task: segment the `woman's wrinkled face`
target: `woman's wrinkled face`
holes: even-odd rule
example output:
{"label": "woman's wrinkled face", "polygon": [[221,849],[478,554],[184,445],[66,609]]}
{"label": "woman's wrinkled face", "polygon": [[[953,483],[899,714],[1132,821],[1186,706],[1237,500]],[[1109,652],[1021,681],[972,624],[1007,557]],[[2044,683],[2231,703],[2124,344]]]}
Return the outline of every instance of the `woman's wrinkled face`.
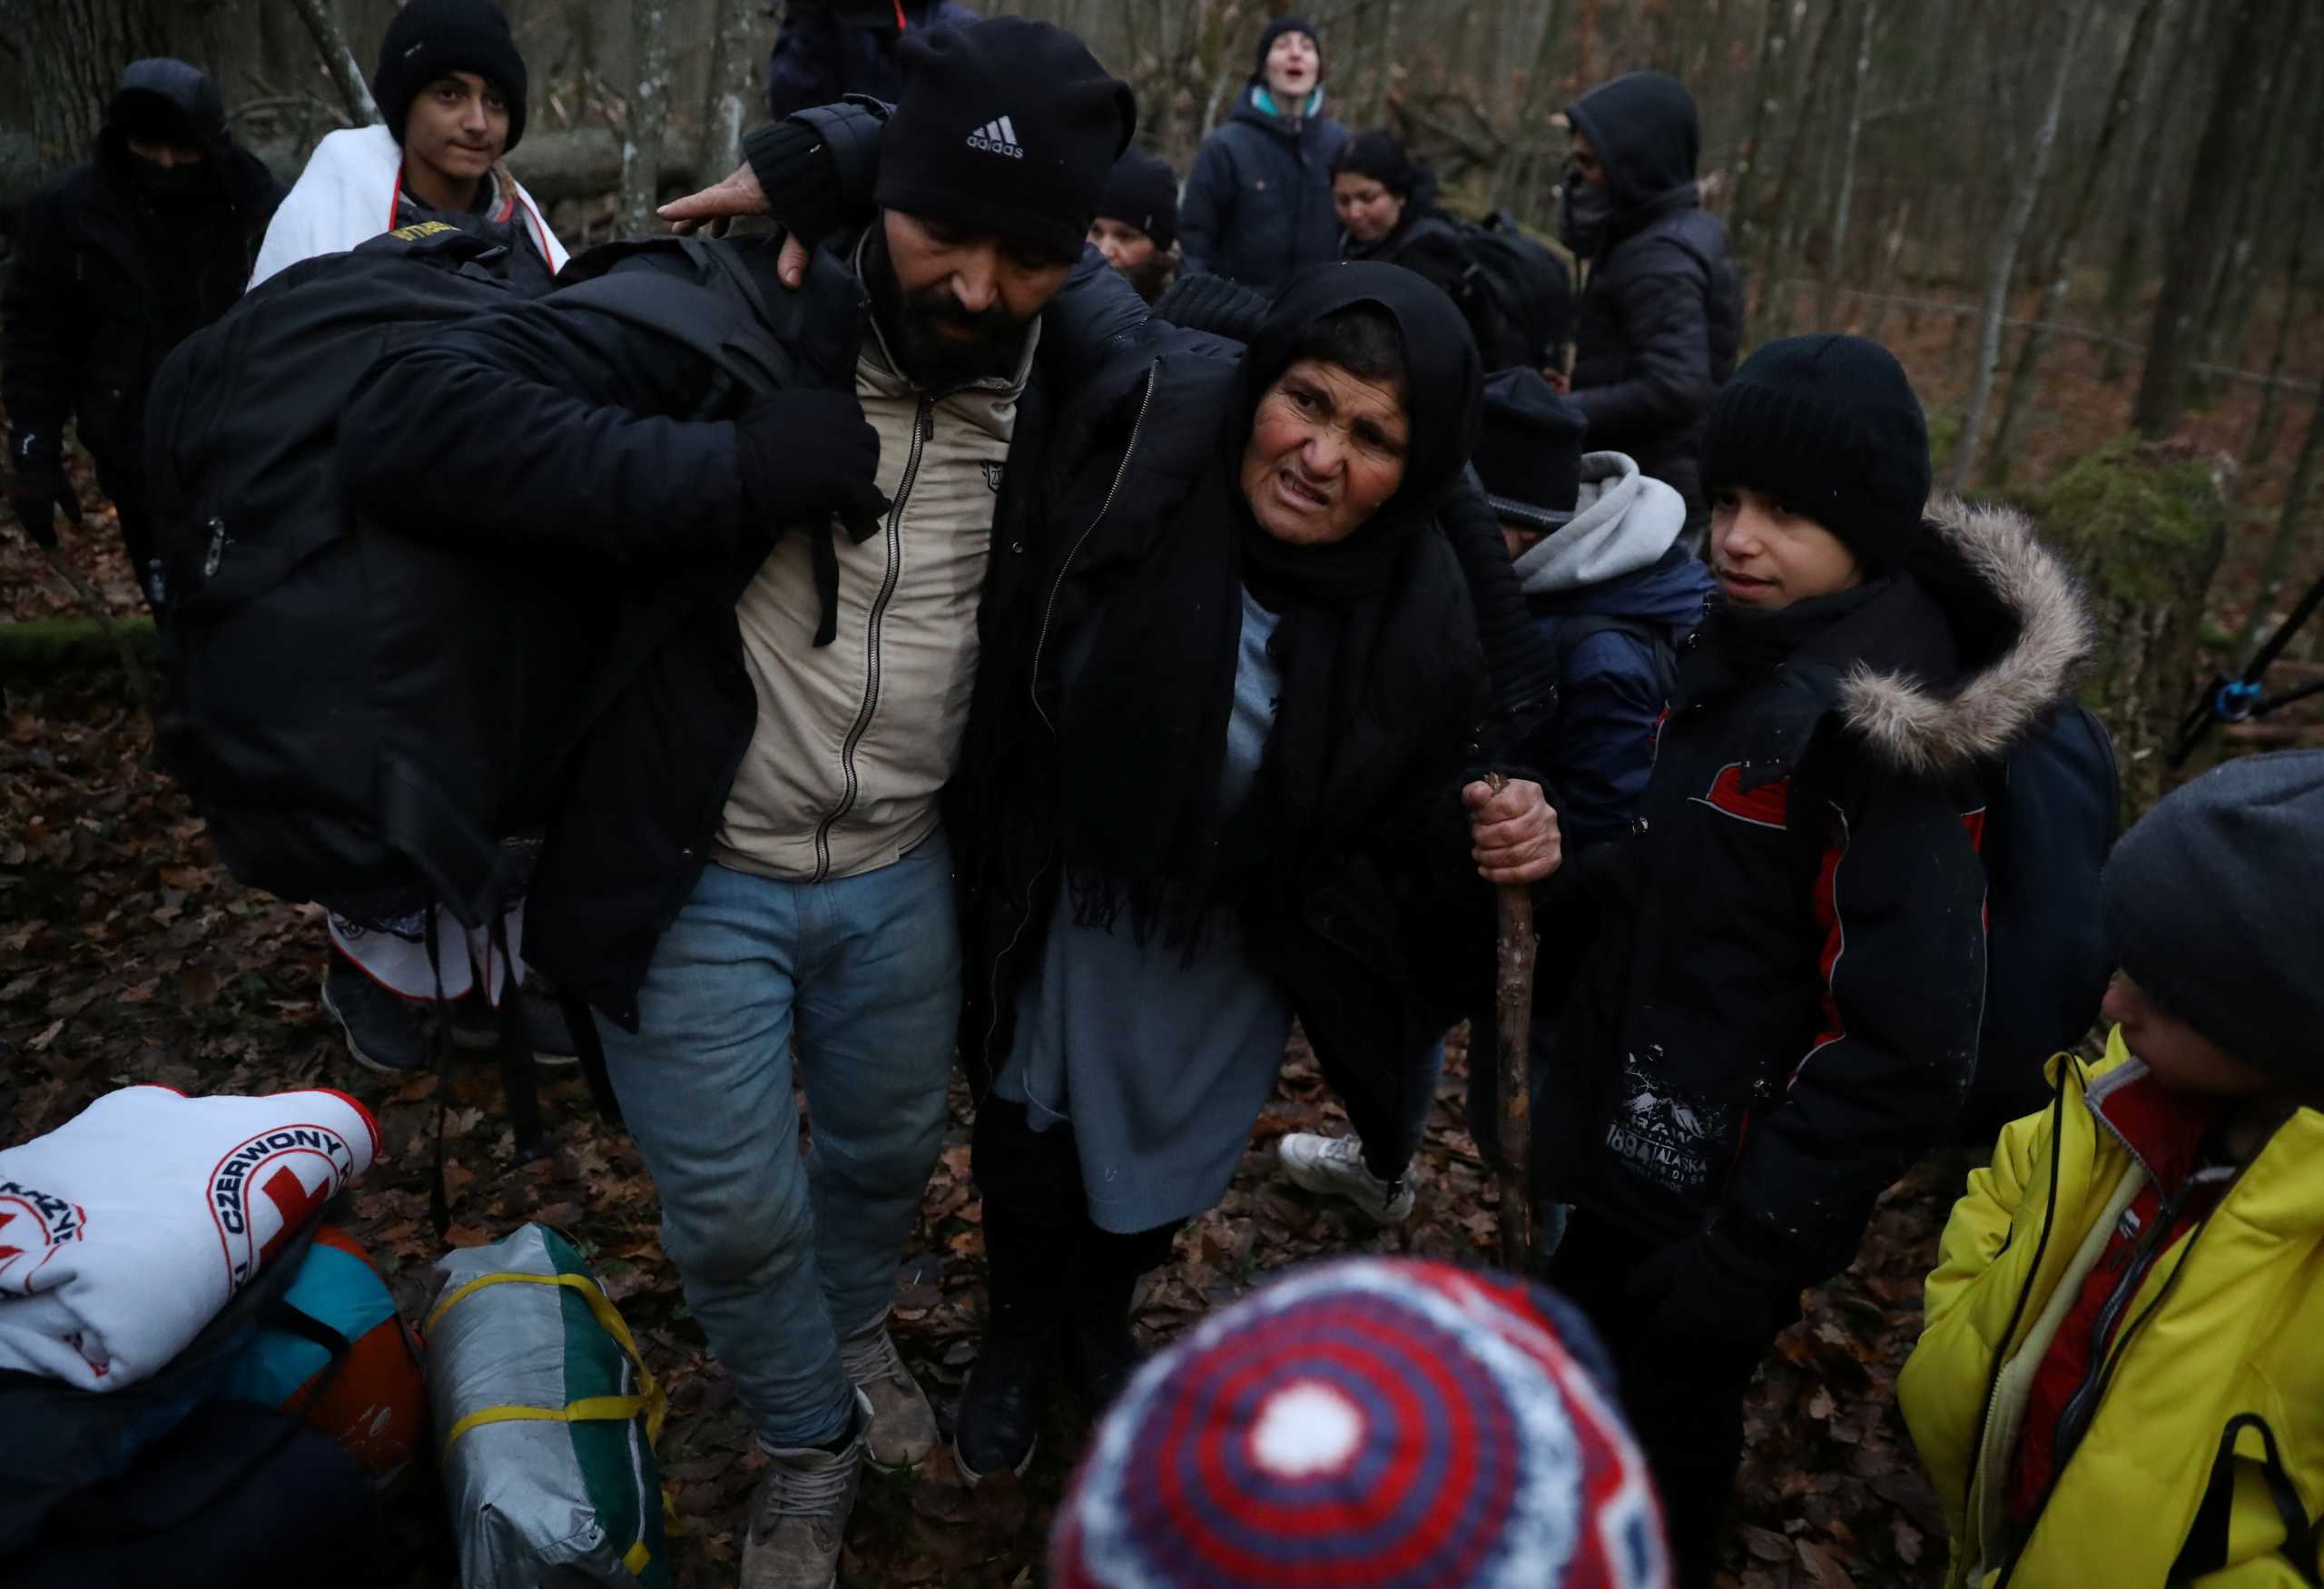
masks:
{"label": "woman's wrinkled face", "polygon": [[1728,603],[1735,607],[1766,612],[1780,610],[1798,602],[1850,589],[1864,581],[1861,567],[1846,545],[1817,521],[1790,509],[1781,500],[1748,488],[1726,487],[1712,494],[1710,535],[1711,566]]}
{"label": "woman's wrinkled face", "polygon": [[1308,358],[1291,364],[1259,400],[1240,470],[1239,485],[1257,523],[1274,539],[1295,546],[1322,546],[1343,540],[1364,525],[1398,489],[1403,479],[1410,437],[1402,382],[1368,380],[1336,365]]}
{"label": "woman's wrinkled face", "polygon": [[1271,44],[1266,59],[1265,79],[1269,91],[1280,101],[1301,103],[1316,88],[1320,78],[1320,52],[1315,40],[1305,34],[1294,31],[1280,35]]}
{"label": "woman's wrinkled face", "polygon": [[1354,172],[1344,172],[1333,178],[1333,198],[1338,220],[1355,242],[1364,244],[1374,243],[1393,232],[1401,218],[1404,202],[1375,178]]}

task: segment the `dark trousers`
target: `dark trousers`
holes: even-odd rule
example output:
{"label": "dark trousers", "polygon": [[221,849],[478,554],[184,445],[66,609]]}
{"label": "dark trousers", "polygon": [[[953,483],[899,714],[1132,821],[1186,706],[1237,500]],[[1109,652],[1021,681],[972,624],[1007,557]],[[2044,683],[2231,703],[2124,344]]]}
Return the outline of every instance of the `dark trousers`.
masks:
{"label": "dark trousers", "polygon": [[1742,1403],[1754,1370],[1791,1318],[1769,1316],[1763,1333],[1741,1341],[1672,1340],[1649,1335],[1646,1312],[1625,1296],[1630,1269],[1654,1248],[1643,1237],[1577,1207],[1548,1269],[1551,1283],[1587,1315],[1613,1359],[1623,1408],[1651,1468],[1665,1513],[1679,1589],[1706,1589],[1712,1583],[1725,1518],[1743,1451]]}
{"label": "dark trousers", "polygon": [[972,1136],[971,1171],[983,1202],[983,1226],[995,1325],[1023,1303],[1052,1321],[1068,1312],[1092,1309],[1125,1316],[1137,1277],[1168,1261],[1179,1221],[1128,1235],[1103,1230],[1090,1219],[1080,1174],[1076,1140],[1069,1126],[1038,1132],[1029,1127],[1026,1106],[988,1094],[979,1104]]}

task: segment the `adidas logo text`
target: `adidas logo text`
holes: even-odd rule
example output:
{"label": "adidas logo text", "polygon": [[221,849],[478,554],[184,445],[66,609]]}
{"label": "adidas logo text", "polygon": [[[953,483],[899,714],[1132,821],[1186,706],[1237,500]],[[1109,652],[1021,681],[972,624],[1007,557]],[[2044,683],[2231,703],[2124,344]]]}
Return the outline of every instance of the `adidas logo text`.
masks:
{"label": "adidas logo text", "polygon": [[1018,142],[1010,117],[1004,115],[971,133],[966,142],[971,148],[1016,159],[1024,159],[1024,151]]}

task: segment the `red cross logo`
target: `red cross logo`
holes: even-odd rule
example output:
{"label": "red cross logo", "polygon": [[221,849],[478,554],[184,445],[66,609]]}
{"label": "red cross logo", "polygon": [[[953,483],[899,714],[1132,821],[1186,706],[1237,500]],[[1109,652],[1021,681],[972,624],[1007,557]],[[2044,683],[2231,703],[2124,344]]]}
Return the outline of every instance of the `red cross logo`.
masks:
{"label": "red cross logo", "polygon": [[280,1230],[261,1248],[260,1262],[271,1261],[281,1246],[301,1228],[310,1214],[325,1201],[324,1191],[308,1189],[291,1169],[287,1166],[277,1169],[260,1189],[275,1205],[282,1222]]}

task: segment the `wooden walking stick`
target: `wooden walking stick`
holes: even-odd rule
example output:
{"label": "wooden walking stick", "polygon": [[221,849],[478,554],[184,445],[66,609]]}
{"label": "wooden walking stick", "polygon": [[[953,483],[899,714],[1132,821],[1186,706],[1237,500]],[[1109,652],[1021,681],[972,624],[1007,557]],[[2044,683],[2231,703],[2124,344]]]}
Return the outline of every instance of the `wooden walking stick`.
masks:
{"label": "wooden walking stick", "polygon": [[[1530,1032],[1536,953],[1531,887],[1520,883],[1499,885],[1496,963],[1497,1073],[1499,1103],[1498,1144],[1501,1160],[1498,1230],[1501,1266],[1514,1274],[1522,1274],[1531,1246],[1531,1211],[1530,1180]],[[1497,772],[1486,780],[1497,793],[1508,781]]]}

